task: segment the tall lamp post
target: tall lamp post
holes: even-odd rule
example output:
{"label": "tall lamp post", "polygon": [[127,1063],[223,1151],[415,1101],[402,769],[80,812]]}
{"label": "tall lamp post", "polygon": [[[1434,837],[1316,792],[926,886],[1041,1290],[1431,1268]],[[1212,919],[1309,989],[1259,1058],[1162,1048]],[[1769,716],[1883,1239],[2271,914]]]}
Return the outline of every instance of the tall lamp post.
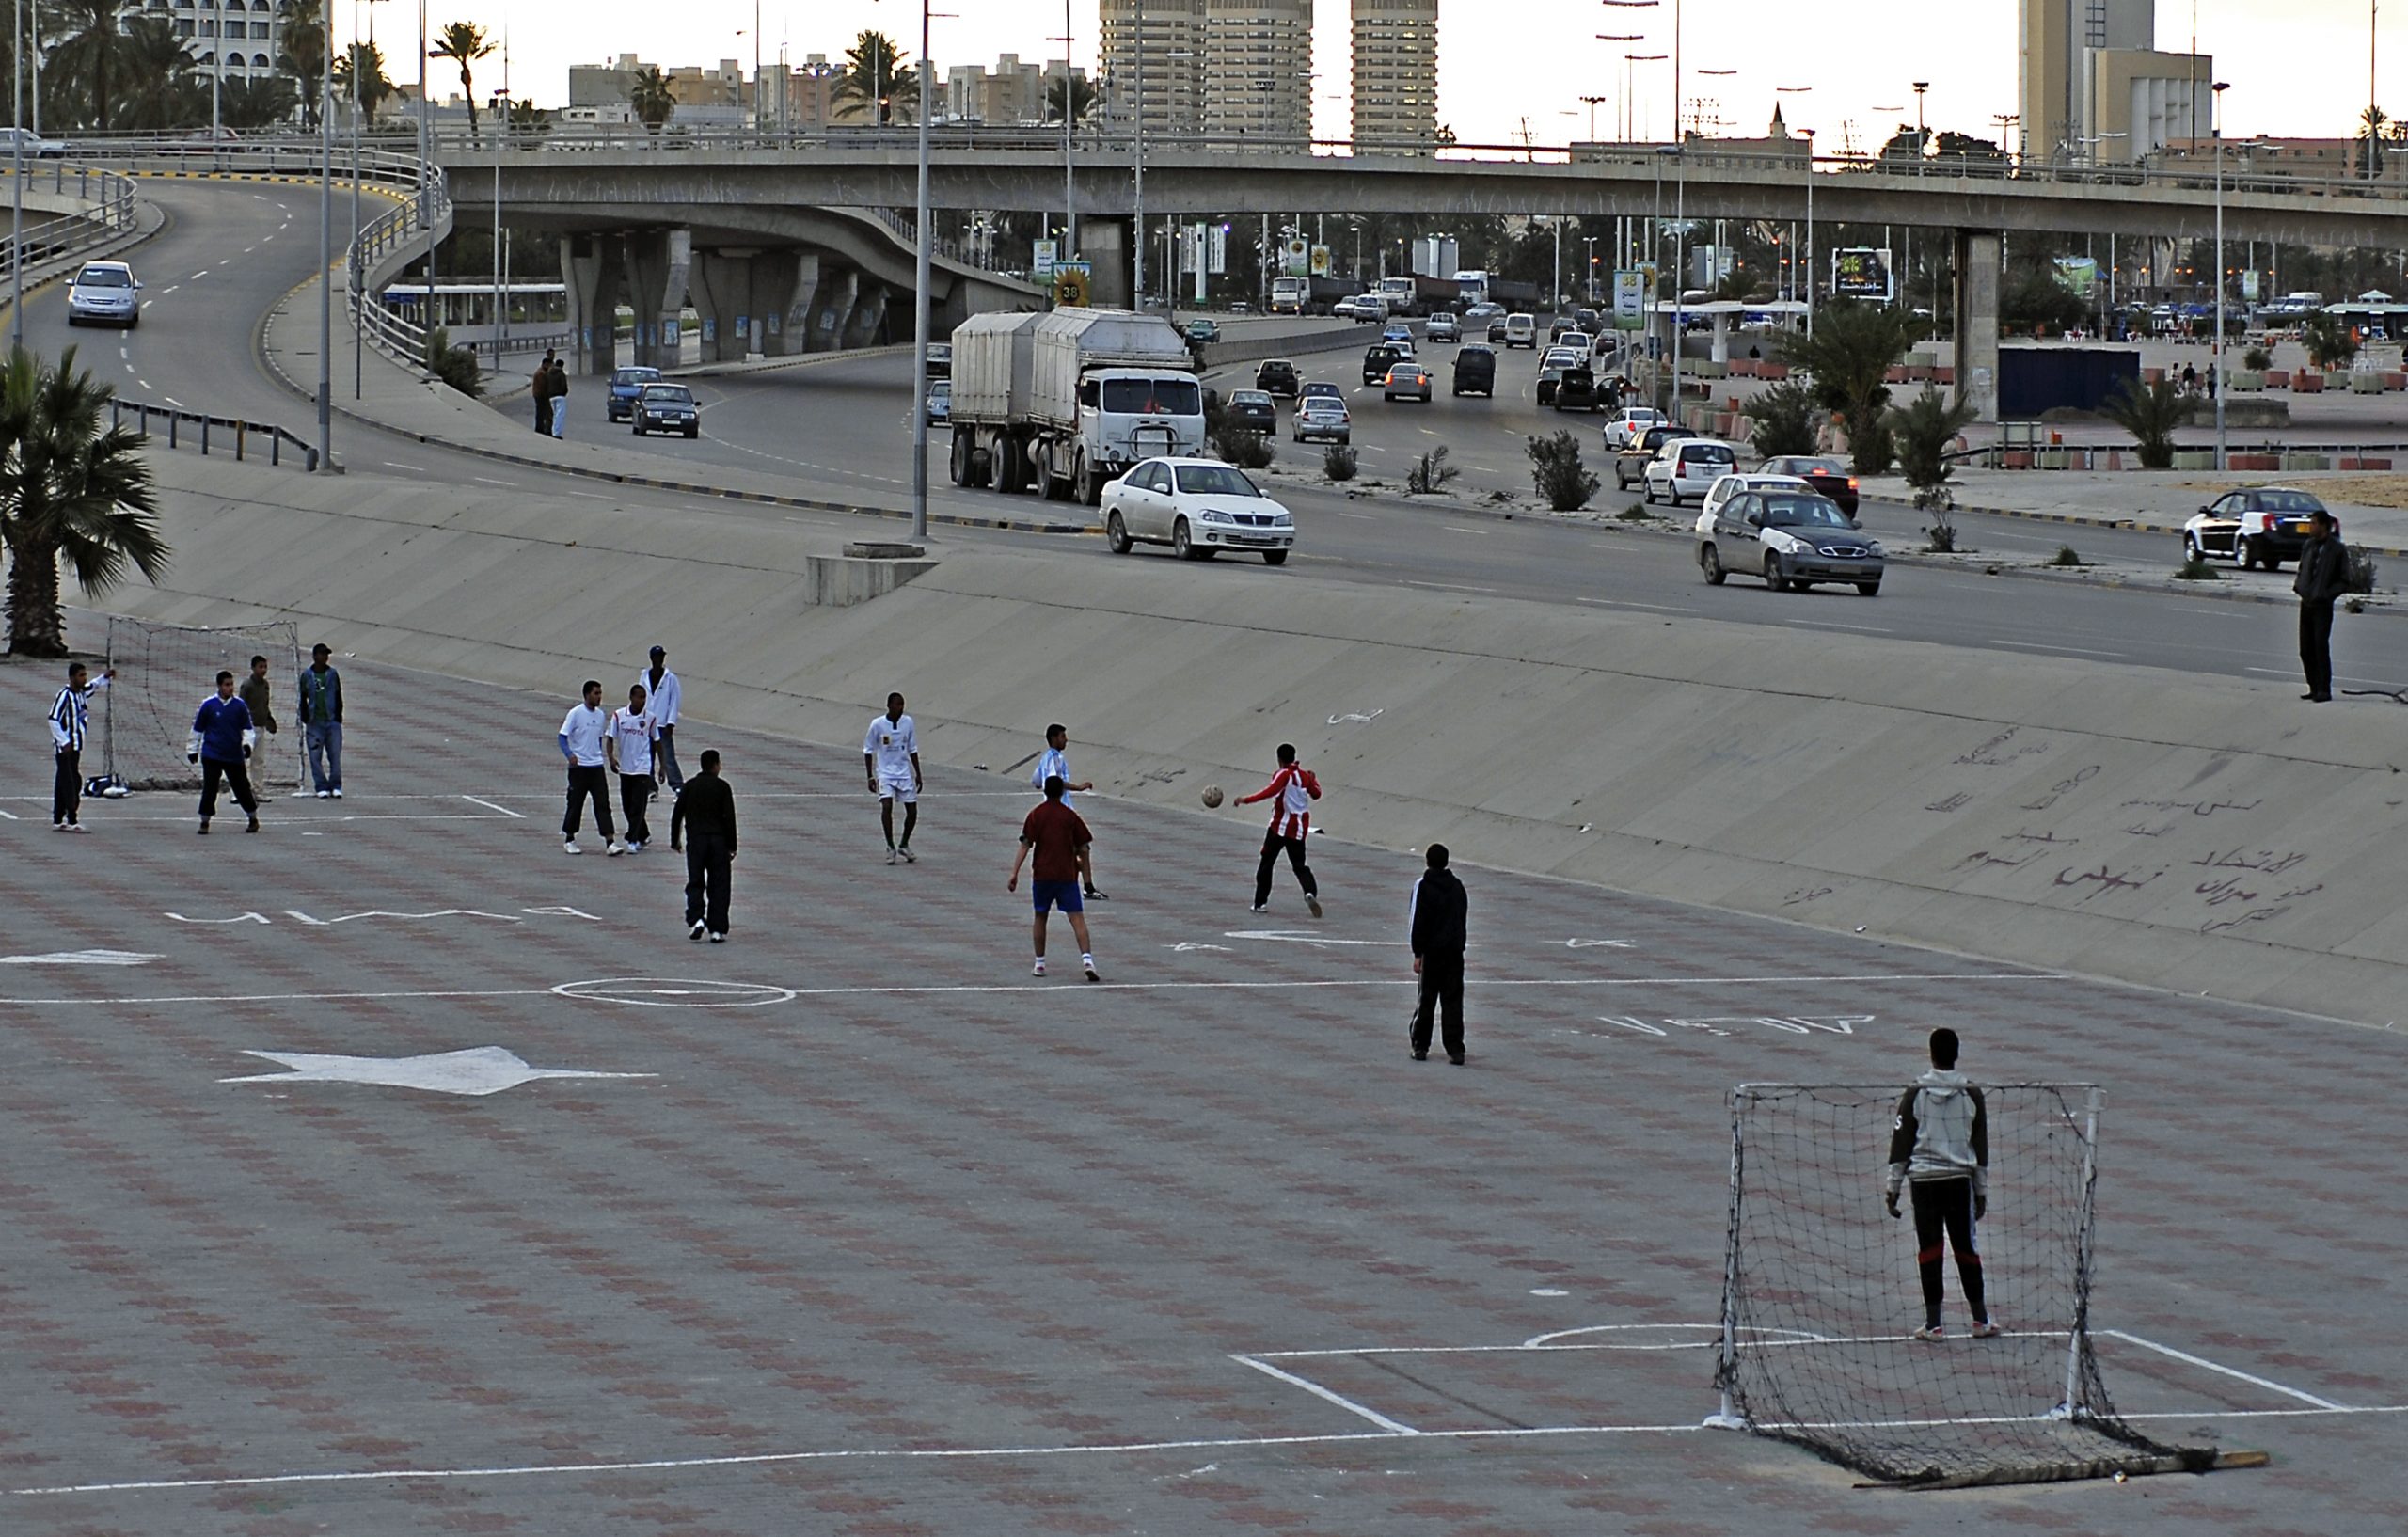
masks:
{"label": "tall lamp post", "polygon": [[1807,140],[1806,173],[1806,226],[1804,250],[1805,273],[1806,334],[1811,339],[1814,334],[1815,281],[1815,255],[1814,201],[1814,128],[1801,129]]}
{"label": "tall lamp post", "polygon": [[[1618,104],[1620,116],[1617,125],[1618,142],[1626,143],[1630,142],[1629,115],[1630,66],[1625,64],[1625,89]],[[1642,41],[1642,34],[1595,34],[1596,40],[1625,44]]]}
{"label": "tall lamp post", "polygon": [[[23,234],[24,135],[12,135],[11,159],[12,178],[12,219],[8,257],[11,290],[11,347],[23,346],[23,292],[22,274]],[[24,40],[23,2],[19,0],[12,11],[12,121],[23,121],[24,112]]]}
{"label": "tall lamp post", "polygon": [[[1630,111],[1635,87],[1632,82],[1636,62],[1663,62],[1670,57],[1665,55],[1641,55],[1625,54],[1625,110],[1626,116]],[[1625,132],[1625,141],[1629,140],[1636,130],[1634,126]]]}
{"label": "tall lamp post", "polygon": [[2225,365],[2226,329],[2223,180],[2221,128],[2221,98],[2230,83],[2215,82],[2212,87],[2210,129],[2215,165],[2215,295],[2213,320],[2215,329],[2210,381],[2214,405],[2215,466],[2220,473],[2227,467],[2227,449],[2225,402],[2226,388]]}
{"label": "tall lamp post", "polygon": [[1065,31],[1060,40],[1064,44],[1062,85],[1062,142],[1065,180],[1065,235],[1062,254],[1065,259],[1075,259],[1077,248],[1077,223],[1073,148],[1073,114],[1074,95],[1071,55],[1072,36],[1070,2],[1064,0]]}
{"label": "tall lamp post", "polygon": [[[1632,138],[1630,102],[1632,91],[1631,61],[1626,55],[1625,86],[1623,108],[1625,121],[1621,136],[1624,143]],[[1660,4],[1660,0],[1600,0],[1608,10],[1626,11],[1654,8]],[[1640,35],[1612,35],[1599,34],[1597,40],[1628,43],[1640,41]],[[1677,85],[1676,81],[1676,114],[1677,118]]]}
{"label": "tall lamp post", "polygon": [[927,537],[928,358],[930,337],[933,229],[930,186],[930,122],[934,99],[934,76],[929,55],[930,29],[930,0],[922,0],[923,22],[918,110],[914,325],[914,363],[911,408],[913,426],[912,538],[923,541]]}
{"label": "tall lamp post", "polygon": [[1930,83],[1926,81],[1916,81],[1911,84],[1916,99],[1917,123],[1917,175],[1923,174],[1923,161],[1927,151],[1927,132],[1925,127],[1925,98]]}
{"label": "tall lamp post", "polygon": [[330,7],[320,7],[322,71],[319,114],[321,139],[321,199],[319,362],[316,402],[319,467],[330,471],[331,373],[331,240],[332,227],[331,24]]}

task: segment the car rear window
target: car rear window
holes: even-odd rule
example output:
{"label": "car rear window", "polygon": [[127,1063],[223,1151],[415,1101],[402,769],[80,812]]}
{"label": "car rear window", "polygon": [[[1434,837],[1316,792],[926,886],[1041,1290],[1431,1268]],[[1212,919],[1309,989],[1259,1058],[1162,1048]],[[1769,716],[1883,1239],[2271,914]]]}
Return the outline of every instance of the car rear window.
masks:
{"label": "car rear window", "polygon": [[1719,444],[1691,444],[1682,447],[1681,456],[1686,462],[1712,465],[1727,465],[1734,462],[1735,456],[1730,446]]}
{"label": "car rear window", "polygon": [[2280,513],[2307,514],[2324,510],[2322,502],[2312,495],[2297,491],[2262,491],[2257,494],[2260,510]]}

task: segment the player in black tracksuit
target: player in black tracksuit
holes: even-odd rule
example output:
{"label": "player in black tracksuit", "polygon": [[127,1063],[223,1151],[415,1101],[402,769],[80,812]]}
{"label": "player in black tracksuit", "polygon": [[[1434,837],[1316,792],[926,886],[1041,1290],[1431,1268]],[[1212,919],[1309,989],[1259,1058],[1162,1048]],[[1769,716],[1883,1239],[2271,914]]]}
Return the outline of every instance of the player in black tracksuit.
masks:
{"label": "player in black tracksuit", "polygon": [[1941,1318],[1944,1291],[1943,1236],[1954,1252],[1976,1338],[1999,1334],[1988,1311],[1974,1225],[1987,1211],[1987,1111],[1982,1093],[1955,1070],[1960,1043],[1953,1029],[1934,1029],[1929,1039],[1932,1069],[1900,1099],[1890,1147],[1886,1208],[1894,1218],[1900,1215],[1899,1195],[1902,1184],[1910,1189],[1926,1323],[1915,1338],[1931,1341],[1944,1338]]}
{"label": "player in black tracksuit", "polygon": [[1450,1063],[1464,1065],[1465,1058],[1463,1005],[1467,898],[1462,883],[1448,867],[1450,853],[1444,845],[1432,844],[1426,852],[1426,873],[1415,883],[1411,904],[1411,943],[1415,970],[1419,978],[1418,998],[1411,1027],[1411,1051],[1414,1060],[1426,1060],[1432,1038],[1434,1015],[1443,1010],[1443,1043]]}

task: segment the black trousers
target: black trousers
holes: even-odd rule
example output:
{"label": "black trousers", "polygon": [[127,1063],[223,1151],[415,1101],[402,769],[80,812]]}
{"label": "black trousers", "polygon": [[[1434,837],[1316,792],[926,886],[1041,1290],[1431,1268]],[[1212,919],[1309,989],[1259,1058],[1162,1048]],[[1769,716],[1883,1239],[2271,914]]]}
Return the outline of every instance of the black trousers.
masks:
{"label": "black trousers", "polygon": [[1303,892],[1308,896],[1317,895],[1317,882],[1307,863],[1307,848],[1304,840],[1281,836],[1275,830],[1267,832],[1260,857],[1256,880],[1254,903],[1259,906],[1268,901],[1277,860],[1284,851],[1295,872]]}
{"label": "black trousers", "polygon": [[573,839],[580,829],[583,807],[586,800],[591,800],[597,830],[606,842],[615,839],[614,826],[608,801],[608,769],[602,765],[588,766],[571,765],[568,770],[568,787],[562,832],[564,839]]}
{"label": "black trousers", "polygon": [[655,784],[650,774],[623,774],[619,776],[621,806],[626,824],[626,838],[629,843],[649,843],[650,832],[645,813]]}
{"label": "black trousers", "polygon": [[1947,1179],[1932,1180],[1910,1180],[1909,1186],[1918,1246],[1918,1264],[1927,1325],[1940,1326],[1944,1286],[1943,1263],[1947,1247],[1953,1247],[1968,1306],[1975,1323],[1988,1322],[1983,1269],[1975,1240],[1972,1184],[1971,1179]]}
{"label": "black trousers", "polygon": [[2303,602],[2300,620],[2300,646],[2305,679],[2310,694],[2319,699],[2328,699],[2332,692],[2332,665],[2330,656],[2330,642],[2335,618],[2334,601],[2329,599],[2320,602]]}
{"label": "black trousers", "polygon": [[1451,954],[1431,953],[1422,958],[1418,1001],[1411,1027],[1411,1049],[1418,1054],[1426,1054],[1432,1042],[1434,1018],[1443,1014],[1442,1043],[1450,1057],[1462,1056],[1465,1051],[1463,1017],[1464,994],[1464,957],[1459,951]]}
{"label": "black trousers", "polygon": [[55,749],[55,765],[53,815],[55,823],[72,824],[77,820],[81,795],[80,750],[73,748]]}
{"label": "black trousers", "polygon": [[723,935],[728,932],[733,853],[725,839],[715,834],[687,834],[686,924],[704,923],[708,931]]}
{"label": "black trousers", "polygon": [[202,761],[202,787],[198,812],[200,818],[205,822],[214,816],[221,778],[230,789],[237,804],[248,815],[256,815],[257,801],[249,783],[246,767],[240,762],[224,762],[204,757]]}
{"label": "black trousers", "polygon": [[550,397],[538,395],[534,400],[535,430],[541,434],[549,435],[551,431],[551,415],[555,403]]}

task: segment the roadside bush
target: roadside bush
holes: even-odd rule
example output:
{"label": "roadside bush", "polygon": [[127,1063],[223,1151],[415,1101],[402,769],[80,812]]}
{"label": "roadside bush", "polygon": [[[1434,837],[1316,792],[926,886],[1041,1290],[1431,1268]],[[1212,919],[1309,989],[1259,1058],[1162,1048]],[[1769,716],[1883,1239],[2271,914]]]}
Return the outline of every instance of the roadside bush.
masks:
{"label": "roadside bush", "polygon": [[1754,424],[1750,439],[1758,456],[1766,457],[1812,454],[1815,448],[1813,416],[1815,406],[1814,392],[1801,382],[1783,380],[1760,393],[1745,406],[1743,414]]}
{"label": "roadside bush", "polygon": [[1545,437],[1533,436],[1527,439],[1529,456],[1532,464],[1535,489],[1553,510],[1566,512],[1583,508],[1600,488],[1600,479],[1583,466],[1578,442],[1567,429]]}
{"label": "roadside bush", "polygon": [[1615,515],[1618,520],[1628,522],[1651,522],[1658,520],[1656,515],[1641,502],[1631,502],[1624,510]]}
{"label": "roadside bush", "polygon": [[449,342],[448,328],[437,326],[426,332],[424,362],[429,371],[445,385],[472,398],[481,397],[483,387],[481,372],[473,353],[466,347],[454,347]]}
{"label": "roadside bush", "polygon": [[2103,415],[2133,436],[2142,467],[2148,469],[2169,469],[2175,451],[2174,431],[2183,419],[2184,404],[2174,383],[2162,378],[2135,388],[2127,381],[2104,403]]}
{"label": "roadside bush", "polygon": [[2059,567],[2079,567],[2086,564],[2071,546],[2062,546],[2053,558],[2047,564]]}
{"label": "roadside bush", "polygon": [[1409,494],[1432,494],[1441,490],[1459,474],[1459,469],[1449,462],[1449,449],[1442,444],[1419,456],[1407,473],[1407,490]]}
{"label": "roadside bush", "polygon": [[2221,573],[2202,556],[2194,554],[2188,557],[2174,574],[2176,578],[2188,581],[2222,579]]}
{"label": "roadside bush", "polygon": [[2242,368],[2247,372],[2263,372],[2272,367],[2272,356],[2268,349],[2261,345],[2252,344],[2242,352]]}
{"label": "roadside bush", "polygon": [[2378,566],[2374,554],[2366,547],[2359,545],[2345,546],[2347,560],[2348,591],[2355,594],[2371,595],[2374,592]]}
{"label": "roadside bush", "polygon": [[2302,329],[2302,339],[2312,365],[2320,370],[2348,369],[2357,354],[2358,346],[2349,328],[2329,313],[2319,312],[2308,317]]}
{"label": "roadside bush", "polygon": [[1275,447],[1264,433],[1237,428],[1225,432],[1215,442],[1217,454],[1226,462],[1241,468],[1257,470],[1268,467],[1275,457]]}
{"label": "roadside bush", "polygon": [[1323,463],[1325,476],[1332,482],[1344,482],[1353,480],[1357,473],[1358,458],[1356,451],[1350,445],[1333,444],[1326,447]]}

